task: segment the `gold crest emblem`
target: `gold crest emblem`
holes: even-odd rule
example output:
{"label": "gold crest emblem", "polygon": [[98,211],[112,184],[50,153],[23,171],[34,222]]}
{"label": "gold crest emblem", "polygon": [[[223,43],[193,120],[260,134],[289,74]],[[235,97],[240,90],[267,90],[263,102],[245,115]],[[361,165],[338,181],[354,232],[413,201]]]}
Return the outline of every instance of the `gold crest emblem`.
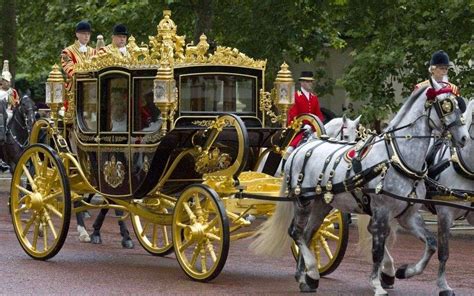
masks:
{"label": "gold crest emblem", "polygon": [[106,183],[110,185],[112,188],[116,188],[123,183],[125,176],[125,171],[123,163],[120,161],[116,161],[116,159],[115,155],[112,155],[110,160],[105,162],[103,170],[104,176]]}

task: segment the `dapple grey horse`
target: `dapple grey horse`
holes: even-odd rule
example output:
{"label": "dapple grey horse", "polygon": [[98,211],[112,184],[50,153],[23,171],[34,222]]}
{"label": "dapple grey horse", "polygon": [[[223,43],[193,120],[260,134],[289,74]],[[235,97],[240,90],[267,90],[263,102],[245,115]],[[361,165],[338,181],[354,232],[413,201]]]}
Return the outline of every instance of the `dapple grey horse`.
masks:
{"label": "dapple grey horse", "polygon": [[[466,143],[465,147],[456,151],[450,149],[449,145],[443,144],[437,151],[431,168],[433,168],[432,177],[437,179],[438,183],[448,188],[457,190],[461,192],[474,192],[474,125],[473,120],[474,104],[474,100],[471,100],[468,105],[464,114],[470,137]],[[453,224],[454,220],[465,217],[470,224],[474,226],[474,212],[446,206],[435,206],[438,223],[438,258],[440,262],[439,267],[437,284],[440,290],[439,295],[444,296],[454,295],[454,292],[448,284],[446,278],[446,263],[449,257],[449,242],[450,228]],[[359,247],[362,254],[368,256],[366,245],[372,239],[366,228],[368,224],[367,216],[359,216]],[[390,273],[394,268],[393,259],[386,248],[384,259],[383,272]],[[461,164],[462,168],[455,164],[451,151],[457,154],[455,162]],[[395,242],[394,231],[389,235]],[[469,203],[459,203],[469,206]],[[397,226],[391,225],[392,229]]]}
{"label": "dapple grey horse", "polygon": [[[385,134],[381,137],[373,137],[357,150],[361,151],[349,167],[339,165],[340,156],[353,147],[323,140],[313,140],[299,147],[290,156],[285,166],[285,179],[282,184],[281,195],[286,193],[294,202],[280,202],[274,215],[263,224],[250,248],[259,254],[277,253],[289,248],[291,241],[286,234],[286,229],[298,246],[300,251],[295,276],[302,292],[314,292],[318,288],[320,278],[315,257],[308,247],[309,240],[319,228],[327,214],[334,208],[347,212],[362,213],[361,201],[352,192],[362,191],[368,196],[372,218],[369,229],[374,238],[372,247],[373,267],[370,279],[375,295],[387,295],[381,284],[381,265],[384,254],[385,240],[389,232],[389,221],[394,217],[417,237],[426,243],[425,253],[419,262],[397,271],[405,277],[409,277],[422,271],[436,249],[436,239],[426,228],[423,220],[418,211],[419,205],[410,206],[408,202],[394,197],[409,197],[424,198],[426,190],[424,184],[421,180],[425,174],[424,162],[433,129],[445,132],[449,131],[454,145],[463,146],[469,137],[468,130],[461,120],[461,114],[455,100],[449,90],[432,81],[432,87],[420,89],[407,100],[390,124]],[[362,159],[363,148],[370,148],[369,154]]]}

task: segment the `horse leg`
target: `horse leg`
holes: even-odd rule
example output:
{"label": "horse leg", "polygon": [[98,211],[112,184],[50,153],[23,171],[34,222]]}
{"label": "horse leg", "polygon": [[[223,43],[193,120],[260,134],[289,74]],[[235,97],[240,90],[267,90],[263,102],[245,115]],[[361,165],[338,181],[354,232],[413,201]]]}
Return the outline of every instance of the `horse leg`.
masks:
{"label": "horse leg", "polygon": [[93,225],[93,228],[94,230],[91,236],[90,235],[91,241],[91,243],[96,244],[102,244],[102,238],[101,240],[100,230],[102,226],[106,215],[109,209],[108,208],[105,208],[101,209]]}
{"label": "horse leg", "polygon": [[407,264],[403,265],[397,269],[396,273],[396,277],[400,279],[410,278],[415,275],[421,274],[425,268],[433,254],[436,252],[437,246],[435,235],[428,230],[421,215],[417,210],[417,208],[412,207],[404,214],[398,218],[400,225],[408,230],[418,238],[425,243],[425,250],[423,255],[421,259],[415,264]]}
{"label": "horse leg", "polygon": [[[121,243],[123,248],[130,249],[134,248],[134,245],[132,240],[131,239],[129,232],[125,223],[122,219],[119,218],[118,222],[120,229],[120,233],[122,237],[122,241]],[[120,210],[115,210],[115,214],[120,217],[122,217],[124,213]]]}
{"label": "horse leg", "polygon": [[[76,212],[77,230],[79,234],[79,241],[82,242],[89,242],[92,240],[91,239],[86,229],[85,230],[84,216],[84,212]],[[75,203],[74,201],[74,207],[77,208],[81,205],[81,202],[80,201],[76,201]]]}
{"label": "horse leg", "polygon": [[372,235],[372,249],[373,269],[370,278],[370,282],[373,288],[375,295],[389,295],[382,286],[381,278],[382,268],[382,263],[384,258],[385,252],[385,243],[386,239],[390,232],[389,219],[387,210],[379,208],[374,209],[371,221],[369,225],[369,231]]}
{"label": "horse leg", "polygon": [[450,228],[453,222],[453,217],[450,212],[450,210],[445,210],[437,206],[438,230],[438,256],[439,264],[437,284],[440,290],[439,295],[442,296],[454,295],[454,292],[448,284],[446,277],[446,264],[449,257],[449,242]]}

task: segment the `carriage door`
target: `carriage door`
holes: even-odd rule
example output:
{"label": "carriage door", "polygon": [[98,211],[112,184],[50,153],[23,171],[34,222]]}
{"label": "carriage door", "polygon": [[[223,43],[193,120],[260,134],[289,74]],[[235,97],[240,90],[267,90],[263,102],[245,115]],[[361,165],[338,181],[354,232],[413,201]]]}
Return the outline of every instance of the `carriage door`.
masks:
{"label": "carriage door", "polygon": [[118,197],[122,196],[125,197],[131,195],[130,168],[130,148],[129,144],[130,126],[130,73],[119,71],[109,71],[99,75],[100,85],[100,109],[99,132],[99,181],[100,191],[105,194]]}

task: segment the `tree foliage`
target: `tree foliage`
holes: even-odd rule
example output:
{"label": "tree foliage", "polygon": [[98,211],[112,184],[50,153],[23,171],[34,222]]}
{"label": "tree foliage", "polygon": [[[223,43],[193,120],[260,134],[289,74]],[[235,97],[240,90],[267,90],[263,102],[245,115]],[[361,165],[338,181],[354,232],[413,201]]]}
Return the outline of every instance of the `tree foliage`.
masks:
{"label": "tree foliage", "polygon": [[235,47],[253,58],[267,59],[267,86],[272,82],[281,62],[319,62],[315,70],[318,80],[317,92],[321,95],[330,92],[334,82],[328,79],[323,63],[331,50],[349,50],[353,59],[338,82],[348,91],[350,98],[364,103],[361,111],[365,120],[370,122],[382,119],[397,109],[395,84],[403,84],[403,95],[408,95],[415,83],[428,78],[427,64],[433,51],[440,49],[446,50],[457,67],[450,75],[451,81],[459,85],[463,95],[471,98],[474,94],[472,76],[473,38],[473,3],[469,0],[398,1],[338,0],[189,0],[185,1],[141,0],[91,0],[77,1],[52,0],[48,2],[17,0],[19,70],[32,80],[48,74],[52,63],[58,63],[61,50],[75,40],[74,27],[77,22],[84,19],[89,20],[93,27],[93,42],[100,33],[109,43],[113,24],[124,23],[139,42],[148,42],[148,36],[156,34],[156,26],[162,17],[162,10],[168,8],[172,10],[172,17],[178,26],[178,34],[187,36],[186,40],[197,42],[201,33],[205,32],[212,46],[220,45]]}

